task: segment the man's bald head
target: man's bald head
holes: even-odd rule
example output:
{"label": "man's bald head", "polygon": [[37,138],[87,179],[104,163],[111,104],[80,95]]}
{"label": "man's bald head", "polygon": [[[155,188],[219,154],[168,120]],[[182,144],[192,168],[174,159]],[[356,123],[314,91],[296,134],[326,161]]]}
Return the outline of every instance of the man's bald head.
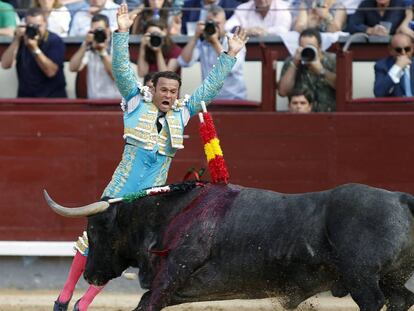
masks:
{"label": "man's bald head", "polygon": [[413,49],[412,47],[413,43],[411,37],[406,34],[402,33],[398,33],[393,36],[390,43],[390,54],[395,57],[402,55],[406,55],[411,58],[412,57]]}

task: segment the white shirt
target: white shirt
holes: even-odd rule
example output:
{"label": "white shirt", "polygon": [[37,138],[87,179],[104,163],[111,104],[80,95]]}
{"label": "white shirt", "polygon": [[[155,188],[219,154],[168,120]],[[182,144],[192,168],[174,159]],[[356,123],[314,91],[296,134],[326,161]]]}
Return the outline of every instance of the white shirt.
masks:
{"label": "white shirt", "polygon": [[[87,11],[80,10],[76,13],[73,18],[72,25],[68,36],[86,36],[91,27],[92,15]],[[107,0],[103,8],[99,13],[108,16],[111,31],[117,30],[117,25],[116,16],[117,10],[119,7],[119,5],[114,3],[112,0]]]}
{"label": "white shirt", "polygon": [[89,99],[103,98],[107,99],[122,98],[113,80],[106,71],[101,57],[97,52],[92,50],[87,50],[81,62],[86,65],[87,63],[87,95]]}
{"label": "white shirt", "polygon": [[251,0],[238,6],[230,19],[225,23],[225,31],[232,31],[236,26],[240,26],[245,29],[260,27],[267,30],[267,33],[277,35],[281,33],[285,33],[290,30],[292,23],[292,17],[289,8],[289,4],[281,0],[272,0],[270,9],[264,18],[259,13],[255,11],[256,6],[253,0]]}
{"label": "white shirt", "polygon": [[409,65],[404,68],[399,67],[398,65],[394,64],[390,69],[388,72],[388,74],[392,80],[395,84],[399,84],[402,77],[405,73],[410,79],[410,67]]}
{"label": "white shirt", "polygon": [[338,1],[346,8],[348,16],[350,14],[356,13],[355,12],[359,5],[362,1],[363,0],[340,0],[342,1]]}
{"label": "white shirt", "polygon": [[47,21],[48,26],[48,30],[60,36],[61,37],[67,37],[68,35],[70,22],[71,20],[71,16],[69,10],[64,6],[61,7],[56,9],[52,10],[49,15]]}

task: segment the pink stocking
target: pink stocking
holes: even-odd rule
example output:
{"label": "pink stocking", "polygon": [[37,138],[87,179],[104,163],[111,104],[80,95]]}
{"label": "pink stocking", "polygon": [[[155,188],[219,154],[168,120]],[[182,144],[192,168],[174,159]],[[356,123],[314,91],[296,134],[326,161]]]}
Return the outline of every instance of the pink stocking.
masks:
{"label": "pink stocking", "polygon": [[76,285],[85,268],[87,257],[82,255],[78,250],[75,255],[65,284],[59,296],[58,301],[62,303],[68,302],[71,298]]}
{"label": "pink stocking", "polygon": [[84,296],[78,301],[77,305],[79,309],[79,311],[87,311],[88,307],[92,302],[93,300],[106,285],[100,286],[91,285],[88,289]]}

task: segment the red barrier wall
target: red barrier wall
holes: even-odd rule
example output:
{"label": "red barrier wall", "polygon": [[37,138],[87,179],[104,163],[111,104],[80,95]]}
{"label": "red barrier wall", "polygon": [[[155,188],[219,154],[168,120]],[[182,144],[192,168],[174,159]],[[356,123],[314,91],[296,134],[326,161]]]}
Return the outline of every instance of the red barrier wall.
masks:
{"label": "red barrier wall", "polygon": [[[414,112],[348,113],[297,115],[262,112],[215,112],[214,118],[233,183],[276,190],[282,192],[297,192],[321,190],[347,182],[360,182],[382,187],[414,193],[414,166],[413,162]],[[53,213],[44,202],[41,189],[46,188],[55,200],[64,205],[74,206],[88,203],[99,198],[120,158],[123,146],[121,113],[110,111],[35,111],[27,110],[0,111],[0,240],[74,240],[83,228],[85,220],[67,219]],[[185,142],[186,149],[178,152],[171,168],[169,182],[180,181],[188,168],[205,166],[205,160],[198,132],[198,120],[193,119],[185,131],[190,136]]]}

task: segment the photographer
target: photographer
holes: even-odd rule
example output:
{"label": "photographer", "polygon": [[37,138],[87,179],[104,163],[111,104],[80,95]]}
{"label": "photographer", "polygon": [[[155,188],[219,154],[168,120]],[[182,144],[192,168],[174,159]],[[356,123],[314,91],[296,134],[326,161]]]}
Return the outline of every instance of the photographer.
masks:
{"label": "photographer", "polygon": [[7,49],[4,52],[1,58],[2,68],[7,69],[11,68],[15,62],[18,80],[18,97],[67,97],[65,88],[66,84],[63,69],[65,46],[61,38],[57,35],[51,32],[47,31],[47,25],[46,20],[41,9],[35,8],[27,10],[26,17],[26,25],[17,28],[14,39]]}
{"label": "photographer", "polygon": [[98,14],[92,17],[91,27],[82,44],[78,50],[72,57],[69,64],[71,72],[80,72],[87,64],[87,94],[88,98],[121,98],[112,77],[112,61],[110,53],[110,47],[111,35],[108,17],[102,14]]}
{"label": "photographer", "polygon": [[181,48],[173,42],[167,32],[167,26],[159,21],[150,21],[144,29],[145,33],[141,38],[141,42],[139,51],[139,55],[137,63],[138,69],[138,76],[143,77],[150,72],[167,71],[180,72],[180,67],[177,59],[181,53]]}
{"label": "photographer", "polygon": [[319,31],[315,29],[306,29],[299,35],[299,46],[293,57],[289,57],[285,62],[283,66],[278,88],[280,97],[287,96],[293,89],[300,88],[306,88],[312,93],[314,100],[313,111],[318,112],[327,112],[336,110],[335,102],[336,72],[336,55],[331,53],[321,51],[321,37]]}
{"label": "photographer", "polygon": [[[204,22],[198,22],[195,34],[188,42],[184,48],[178,60],[182,67],[191,67],[196,62],[200,60],[202,76],[204,80],[213,67],[219,54],[228,47],[228,37],[232,36],[229,32],[226,37],[224,26],[226,21],[225,12],[220,6],[212,5],[207,12],[207,20]],[[246,89],[243,74],[243,65],[245,60],[246,50],[244,47],[237,55],[237,60],[230,73],[226,79],[220,92],[216,98],[221,99],[246,99]]]}

